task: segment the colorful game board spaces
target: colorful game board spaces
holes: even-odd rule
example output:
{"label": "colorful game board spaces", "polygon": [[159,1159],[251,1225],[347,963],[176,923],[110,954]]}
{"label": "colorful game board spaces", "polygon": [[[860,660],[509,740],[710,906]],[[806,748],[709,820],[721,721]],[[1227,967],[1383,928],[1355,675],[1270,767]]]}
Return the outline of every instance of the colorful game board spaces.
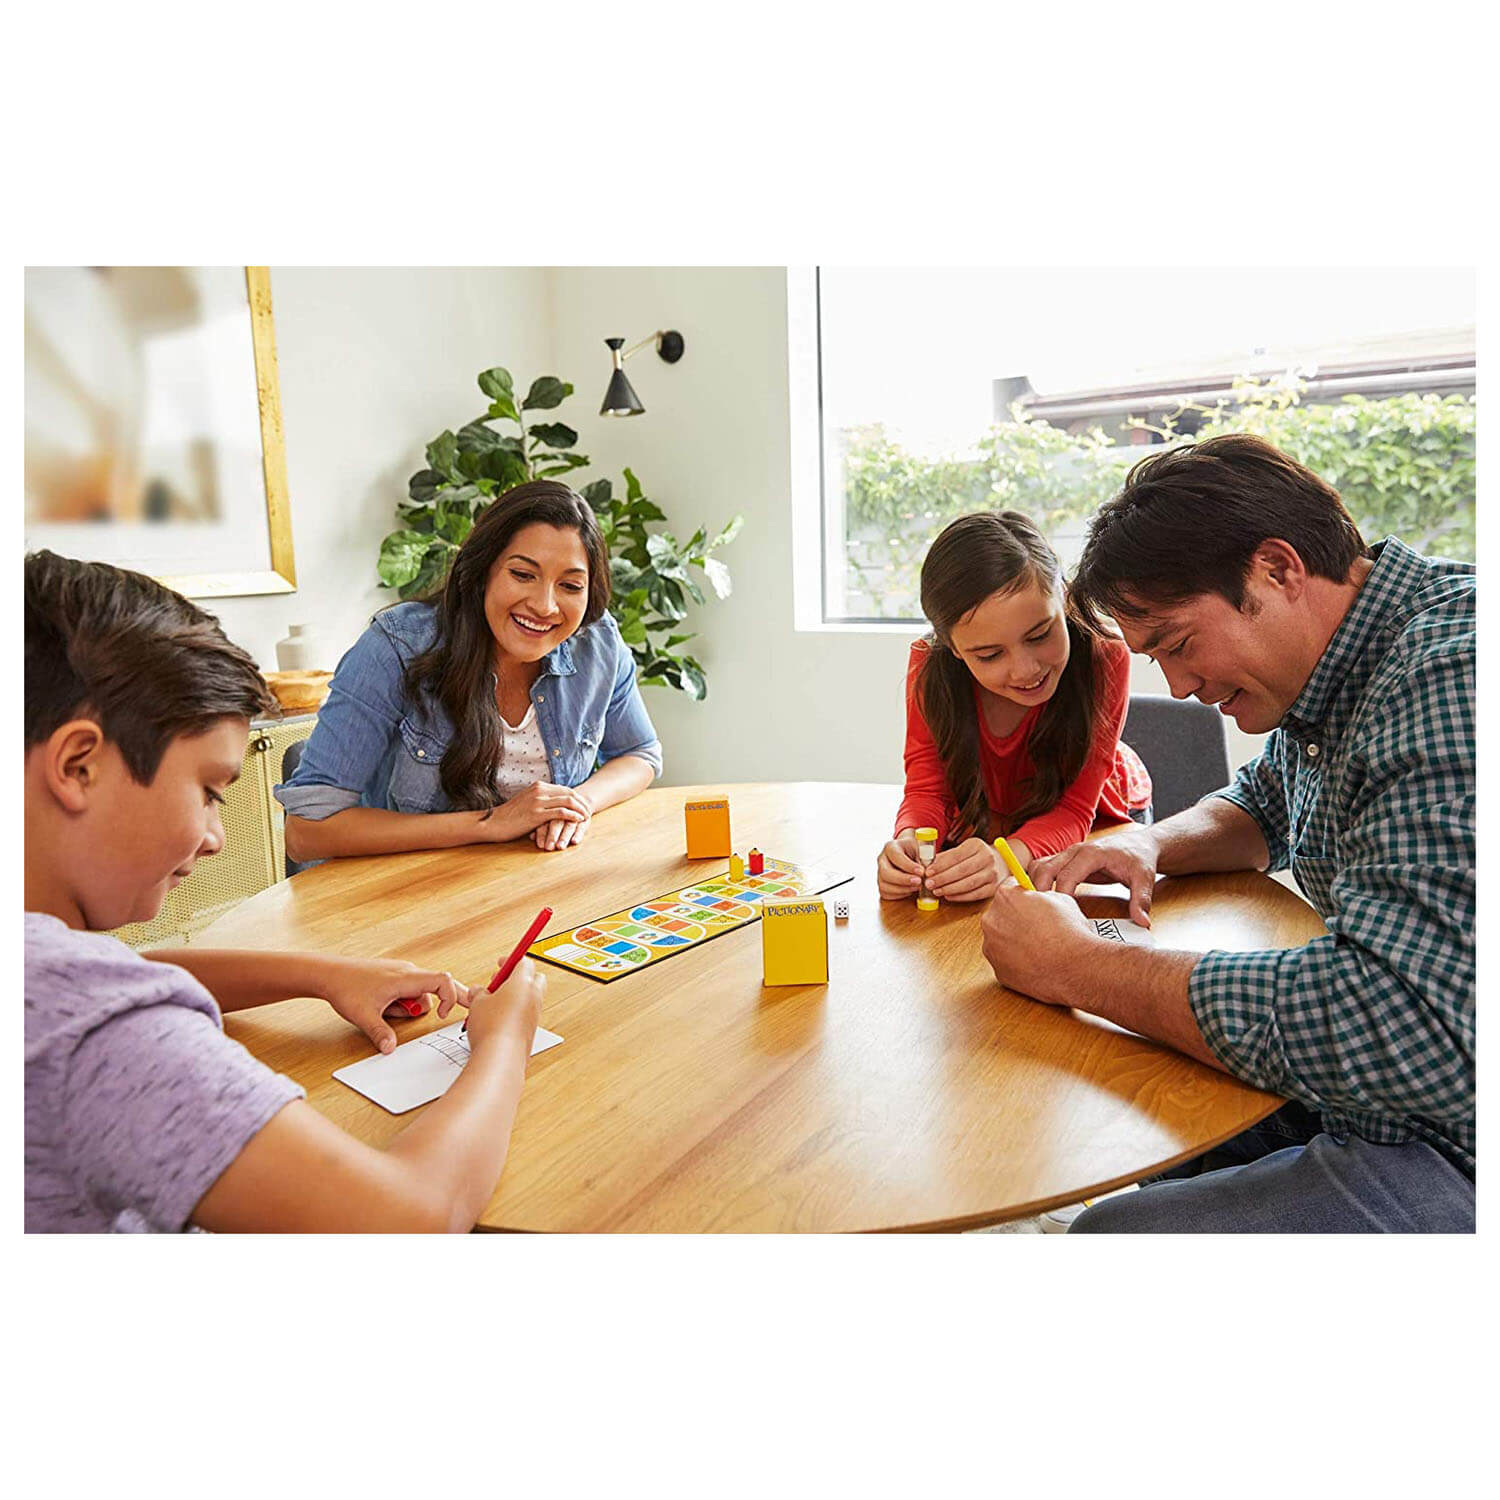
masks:
{"label": "colorful game board spaces", "polygon": [[590,972],[610,974],[645,965],[653,959],[744,922],[755,914],[748,904],[697,888],[688,888],[575,929],[568,943],[547,949],[547,956]]}
{"label": "colorful game board spaces", "polygon": [[738,881],[721,879],[703,882],[699,887],[680,893],[685,900],[690,899],[700,907],[711,908],[722,902],[753,905],[767,899],[802,894],[802,887],[778,876],[770,877],[748,877]]}
{"label": "colorful game board spaces", "polygon": [[594,920],[570,931],[540,940],[529,951],[534,955],[607,983],[694,945],[759,920],[763,902],[804,896],[827,878],[784,861],[767,858],[762,873],[735,878],[721,874]]}

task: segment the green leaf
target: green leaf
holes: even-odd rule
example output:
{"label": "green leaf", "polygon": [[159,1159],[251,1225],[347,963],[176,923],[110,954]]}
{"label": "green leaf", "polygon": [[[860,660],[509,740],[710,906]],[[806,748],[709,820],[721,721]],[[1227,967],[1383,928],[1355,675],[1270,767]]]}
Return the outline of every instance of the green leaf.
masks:
{"label": "green leaf", "polygon": [[542,376],[535,380],[522,404],[524,410],[554,409],[575,390],[572,384],[563,382],[552,376]]}
{"label": "green leaf", "polygon": [[521,420],[519,411],[512,399],[508,397],[502,397],[492,402],[487,410],[486,416],[490,419],[507,419],[519,423]]}
{"label": "green leaf", "polygon": [[457,444],[460,451],[483,454],[499,449],[524,457],[524,449],[520,438],[498,433],[488,426],[485,419],[479,419],[461,427],[456,436]]}
{"label": "green leaf", "polygon": [[495,482],[503,491],[524,482],[531,477],[530,468],[526,461],[509,449],[496,448],[480,456],[477,461],[483,476]]}
{"label": "green leaf", "polygon": [[685,565],[679,555],[674,539],[668,533],[658,533],[647,537],[646,548],[653,568],[661,577],[687,580]]}
{"label": "green leaf", "polygon": [[652,594],[652,603],[662,615],[676,622],[685,618],[687,611],[683,589],[675,580],[668,578],[660,579],[657,588]]}
{"label": "green leaf", "polygon": [[456,437],[452,431],[446,430],[426,448],[426,456],[429,468],[436,471],[451,481],[460,482],[463,476],[457,466],[458,448]]}
{"label": "green leaf", "polygon": [[684,643],[697,637],[697,633],[669,635],[663,645],[663,650],[669,650],[673,647]]}
{"label": "green leaf", "polygon": [[413,502],[423,504],[431,502],[437,493],[448,481],[445,476],[430,468],[417,471],[411,477],[408,484],[408,495]]}
{"label": "green leaf", "polygon": [[494,401],[513,401],[514,395],[513,379],[509,371],[502,367],[493,367],[480,374],[477,378],[478,386],[482,393]]}
{"label": "green leaf", "polygon": [[579,492],[596,513],[605,510],[610,505],[612,496],[612,487],[610,479],[604,478],[592,482]]}
{"label": "green leaf", "polygon": [[727,566],[716,558],[706,558],[702,565],[704,571],[718,599],[728,598],[732,591],[732,584],[730,572]]}
{"label": "green leaf", "polygon": [[709,545],[708,551],[712,551],[734,540],[742,527],[744,519],[743,515],[736,515],[721,531]]}
{"label": "green leaf", "polygon": [[642,487],[631,469],[627,467],[623,471],[627,488],[627,500],[632,501],[638,500],[643,493]]}
{"label": "green leaf", "polygon": [[571,448],[577,443],[578,435],[575,430],[562,423],[535,424],[529,431],[533,443],[545,444],[550,447],[561,449]]}
{"label": "green leaf", "polygon": [[628,504],[628,512],[632,519],[641,523],[666,519],[665,514],[656,504],[648,499],[639,498]]}
{"label": "green leaf", "polygon": [[422,596],[434,590],[445,580],[449,566],[458,549],[447,542],[439,540],[432,545],[424,556],[419,570],[414,578],[400,587],[400,596],[405,599]]}
{"label": "green leaf", "polygon": [[436,529],[439,535],[457,545],[463,545],[473,527],[474,521],[465,502],[455,505],[451,501],[439,504],[436,519]]}
{"label": "green leaf", "polygon": [[382,584],[387,587],[400,587],[415,578],[420,570],[422,559],[433,539],[431,534],[408,529],[389,533],[382,541],[376,570]]}
{"label": "green leaf", "polygon": [[622,638],[627,644],[637,645],[645,643],[648,636],[643,622],[638,614],[628,616],[620,621],[620,630]]}
{"label": "green leaf", "polygon": [[[537,470],[537,477],[547,477],[570,472],[574,469],[588,465],[589,460],[587,456],[573,453],[555,455],[559,461]],[[546,455],[549,459],[554,455]]]}

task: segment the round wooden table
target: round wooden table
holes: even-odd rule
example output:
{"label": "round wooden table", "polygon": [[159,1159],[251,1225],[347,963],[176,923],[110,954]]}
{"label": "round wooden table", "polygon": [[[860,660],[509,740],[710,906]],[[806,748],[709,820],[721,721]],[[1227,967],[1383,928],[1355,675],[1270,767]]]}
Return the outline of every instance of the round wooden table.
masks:
{"label": "round wooden table", "polygon": [[[257,894],[203,932],[200,944],[400,957],[483,982],[543,903],[555,908],[550,934],[677,888],[726,863],[685,859],[683,801],[716,791],[730,796],[735,847],[854,874],[828,901],[830,981],[825,985],[763,989],[759,923],[738,929],[606,986],[550,965],[541,1022],[566,1040],[532,1060],[503,1177],[479,1226],[526,1231],[821,1231],[959,1229],[988,1225],[1087,1197],[1200,1153],[1266,1116],[1280,1100],[1095,1018],[1038,1004],[998,986],[979,949],[980,905],[946,905],[934,916],[877,898],[873,867],[901,794],[894,786],[805,783],[655,789],[600,815],[580,848],[543,854],[528,843],[327,862]],[[320,1001],[294,1000],[226,1017],[226,1030],[269,1065],[302,1083],[314,1107],[362,1139],[383,1146],[416,1116],[393,1117],[329,1076],[370,1051],[369,1043]],[[1152,909],[1159,947],[1249,949],[1295,946],[1324,932],[1316,913],[1288,889],[1256,873],[1163,880]],[[444,1024],[432,1016],[394,1023],[403,1041]],[[1089,915],[1124,915],[1123,900],[1088,895]],[[833,896],[849,899],[851,919],[833,923]]]}

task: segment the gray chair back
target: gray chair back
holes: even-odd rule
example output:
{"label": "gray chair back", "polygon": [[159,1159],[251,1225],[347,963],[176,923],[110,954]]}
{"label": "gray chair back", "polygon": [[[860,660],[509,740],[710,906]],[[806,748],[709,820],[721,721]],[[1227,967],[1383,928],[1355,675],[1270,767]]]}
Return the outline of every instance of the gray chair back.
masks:
{"label": "gray chair back", "polygon": [[1216,709],[1193,700],[1177,700],[1163,695],[1132,695],[1121,737],[1141,757],[1153,781],[1153,816],[1158,821],[1196,803],[1201,797],[1228,785],[1231,777],[1223,718]]}
{"label": "gray chair back", "polygon": [[[283,783],[290,780],[299,764],[304,742],[299,739],[289,744],[283,753],[280,781]],[[288,878],[308,867],[306,863],[294,861],[290,856],[285,856],[285,873]]]}

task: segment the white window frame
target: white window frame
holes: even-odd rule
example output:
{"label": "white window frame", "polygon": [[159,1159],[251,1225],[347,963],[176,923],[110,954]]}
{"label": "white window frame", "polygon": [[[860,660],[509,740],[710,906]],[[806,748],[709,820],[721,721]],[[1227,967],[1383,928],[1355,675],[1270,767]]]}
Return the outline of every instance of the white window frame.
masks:
{"label": "white window frame", "polygon": [[[787,268],[787,328],[791,525],[793,556],[794,627],[798,633],[913,635],[912,621],[842,621],[829,619],[831,599],[843,588],[844,576],[841,560],[843,519],[841,486],[827,474],[823,440],[818,272],[816,266]],[[835,503],[825,506],[825,494]]]}

